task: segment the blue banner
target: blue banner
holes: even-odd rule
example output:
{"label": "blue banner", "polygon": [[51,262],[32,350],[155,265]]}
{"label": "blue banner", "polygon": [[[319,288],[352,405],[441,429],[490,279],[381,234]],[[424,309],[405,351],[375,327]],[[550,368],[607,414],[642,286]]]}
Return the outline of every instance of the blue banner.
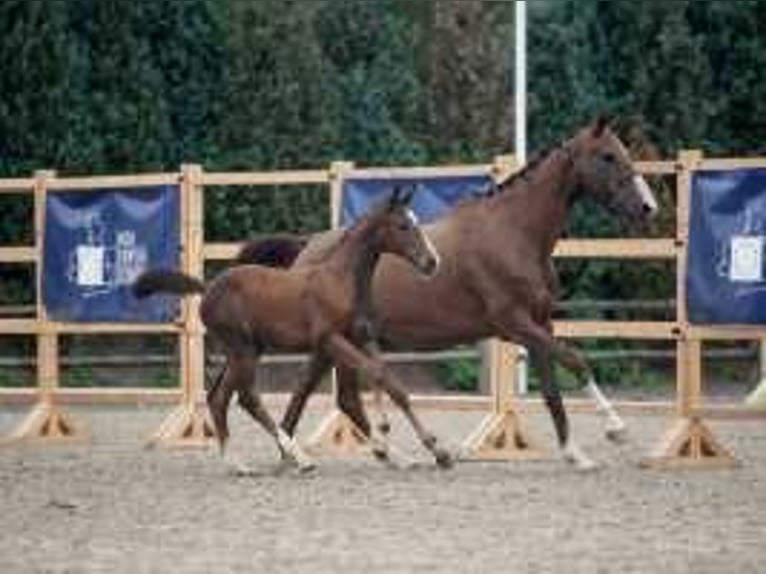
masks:
{"label": "blue banner", "polygon": [[462,199],[485,189],[493,181],[488,173],[486,176],[452,176],[413,178],[357,179],[349,178],[344,181],[340,222],[342,226],[350,225],[366,212],[373,204],[390,194],[395,186],[406,188],[415,186],[416,192],[412,201],[412,209],[422,223],[427,223],[444,215]]}
{"label": "blue banner", "polygon": [[147,268],[178,268],[180,245],[180,209],[179,190],[177,186],[159,186],[151,188],[52,192],[47,195],[43,263],[43,301],[49,317],[59,321],[161,322],[174,319],[178,311],[177,297],[154,297],[139,301],[133,297],[129,288],[137,275]]}
{"label": "blue banner", "polygon": [[766,233],[766,169],[742,169],[730,171],[703,171],[693,174],[691,196],[687,278],[687,308],[690,321],[699,324],[766,324],[766,258],[764,252]]}

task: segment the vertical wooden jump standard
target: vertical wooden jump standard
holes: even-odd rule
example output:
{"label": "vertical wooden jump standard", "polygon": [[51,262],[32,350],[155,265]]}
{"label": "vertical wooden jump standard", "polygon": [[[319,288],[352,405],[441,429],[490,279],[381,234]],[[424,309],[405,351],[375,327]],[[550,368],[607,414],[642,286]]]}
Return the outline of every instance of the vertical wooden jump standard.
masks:
{"label": "vertical wooden jump standard", "polygon": [[[148,442],[147,446],[184,447],[206,447],[213,444],[215,435],[203,396],[204,382],[204,331],[199,315],[200,296],[196,295],[184,298],[182,305],[183,329],[180,335],[181,379],[182,390],[181,403],[165,420]],[[183,250],[182,255],[183,272],[195,277],[204,277],[203,247],[204,241],[204,205],[201,184],[201,169],[200,165],[184,164],[182,168],[181,183],[181,221]]]}
{"label": "vertical wooden jump standard", "polygon": [[695,468],[726,468],[736,465],[735,457],[719,442],[701,419],[702,367],[701,340],[690,333],[686,304],[686,284],[692,173],[699,167],[703,157],[699,151],[686,150],[680,153],[677,192],[677,244],[680,249],[676,264],[677,274],[677,320],[679,328],[679,337],[676,344],[676,378],[677,390],[675,423],[665,434],[655,449],[642,463],[644,467],[660,469]]}
{"label": "vertical wooden jump standard", "polygon": [[54,171],[39,171],[35,173],[34,194],[34,218],[35,240],[36,276],[37,355],[38,401],[28,414],[12,432],[5,442],[18,442],[25,441],[50,443],[79,442],[87,439],[87,435],[56,403],[56,394],[59,384],[60,375],[58,349],[58,335],[53,325],[49,322],[43,302],[42,294],[44,269],[43,264],[44,259],[43,255],[46,199],[48,191],[48,181],[56,176]]}
{"label": "vertical wooden jump standard", "polygon": [[[483,357],[485,369],[489,376],[492,399],[492,410],[461,446],[461,458],[468,460],[534,460],[546,458],[550,456],[530,439],[522,423],[515,397],[515,393],[521,348],[516,345],[505,343],[498,339],[491,339],[485,343]],[[518,168],[514,156],[501,156],[495,159],[492,170],[492,174],[496,181],[501,180]]]}
{"label": "vertical wooden jump standard", "polygon": [[[306,441],[306,449],[313,454],[322,454],[339,457],[352,456],[368,449],[368,441],[360,429],[355,425],[352,420],[336,407],[322,420],[317,428]],[[342,203],[343,184],[346,174],[354,168],[353,162],[332,162],[329,173],[330,185],[330,222],[332,230],[340,227]],[[334,368],[331,373],[331,379],[333,403],[337,405],[337,378]]]}

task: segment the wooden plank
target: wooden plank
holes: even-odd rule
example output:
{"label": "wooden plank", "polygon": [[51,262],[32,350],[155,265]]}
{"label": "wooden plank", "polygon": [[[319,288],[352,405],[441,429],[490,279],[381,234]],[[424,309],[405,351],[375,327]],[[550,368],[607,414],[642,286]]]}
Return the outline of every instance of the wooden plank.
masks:
{"label": "wooden plank", "polygon": [[13,194],[30,193],[33,191],[35,182],[34,178],[2,178],[0,181],[0,194]]}
{"label": "wooden plank", "polygon": [[[112,388],[74,387],[59,387],[55,393],[56,401],[61,404],[98,406],[105,405],[165,405],[178,403],[182,394],[178,387],[161,389],[136,387]],[[432,395],[410,394],[412,406],[417,409],[438,410],[453,412],[485,412],[491,407],[493,400],[490,396],[468,395]],[[761,422],[766,420],[766,411],[750,409],[740,403],[726,402],[702,405],[696,413],[706,418],[723,421]],[[626,400],[614,400],[614,405],[619,412],[627,416],[671,416],[675,411],[675,402],[665,400],[644,401]],[[28,405],[37,401],[40,392],[34,387],[0,388],[0,405]],[[588,414],[597,412],[592,400],[576,397],[565,397],[566,409],[573,414]],[[536,413],[548,413],[543,399],[536,397],[522,397],[517,400],[517,405],[523,412]],[[315,395],[306,407],[314,412],[326,412],[334,407],[334,400],[328,392]],[[283,409],[290,397],[288,393],[273,392],[263,394],[264,405],[271,409]],[[372,404],[372,396],[365,392],[363,399],[367,405]]]}
{"label": "wooden plank", "polygon": [[[164,333],[175,334],[182,331],[182,325],[174,323],[112,323],[104,322],[84,323],[62,322],[48,322],[49,328],[52,332],[63,334],[151,334],[160,334]],[[0,330],[2,330],[2,322],[0,322]]]}
{"label": "wooden plank", "polygon": [[689,338],[701,340],[741,340],[760,339],[766,337],[766,328],[762,325],[706,325],[702,326],[690,325],[685,329]]}
{"label": "wooden plank", "polygon": [[5,335],[35,334],[39,331],[37,319],[33,318],[27,319],[0,319],[0,334]]}
{"label": "wooden plank", "polygon": [[244,244],[244,242],[218,242],[214,243],[204,243],[202,250],[203,256],[205,260],[231,260],[235,258],[241,248]]}
{"label": "wooden plank", "polygon": [[751,158],[711,158],[703,159],[696,168],[700,170],[717,171],[751,168],[766,168],[766,157],[753,157]]}
{"label": "wooden plank", "polygon": [[678,325],[674,322],[613,321],[555,321],[554,326],[555,336],[567,338],[602,338],[671,340],[678,337]]}
{"label": "wooden plank", "polygon": [[201,174],[201,186],[221,186],[244,185],[259,186],[276,185],[327,184],[331,176],[327,170],[292,170],[287,171],[241,172],[223,172],[213,173],[205,172]]}
{"label": "wooden plank", "polygon": [[676,161],[670,160],[663,160],[661,161],[634,161],[633,164],[636,170],[640,173],[648,175],[671,175],[676,173],[678,166]]}
{"label": "wooden plank", "polygon": [[26,263],[35,262],[37,259],[37,249],[33,246],[9,246],[5,247],[0,247],[0,263]]}
{"label": "wooden plank", "polygon": [[[116,388],[103,388],[84,387],[80,388],[59,388],[54,392],[57,403],[73,405],[88,405],[92,406],[113,405],[164,405],[178,402],[181,393],[178,388],[164,389],[132,387]],[[0,388],[0,405],[27,405],[38,400],[39,392],[37,388],[29,387],[22,388]]]}
{"label": "wooden plank", "polygon": [[672,259],[677,257],[679,250],[674,239],[665,238],[659,239],[645,238],[647,239],[563,239],[558,242],[554,251],[554,257],[578,258],[617,258],[622,259],[635,258],[650,259],[655,258]]}
{"label": "wooden plank", "polygon": [[493,164],[478,164],[476,165],[463,165],[420,167],[380,167],[356,168],[346,174],[347,178],[353,180],[378,179],[423,178],[435,177],[440,178],[467,176],[483,176],[491,174],[493,169]]}
{"label": "wooden plank", "polygon": [[131,188],[161,185],[174,185],[180,182],[180,173],[152,173],[151,174],[121,175],[77,177],[56,178],[49,181],[48,187],[49,191],[67,190],[90,191],[113,188]]}

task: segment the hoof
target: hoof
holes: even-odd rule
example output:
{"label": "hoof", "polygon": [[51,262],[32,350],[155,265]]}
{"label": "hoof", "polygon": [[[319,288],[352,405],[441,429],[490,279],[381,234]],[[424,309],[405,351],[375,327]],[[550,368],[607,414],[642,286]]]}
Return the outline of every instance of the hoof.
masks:
{"label": "hoof", "polygon": [[313,462],[306,463],[300,464],[296,467],[301,475],[306,475],[313,474],[317,469],[317,465]]}
{"label": "hoof", "polygon": [[373,448],[371,451],[375,459],[381,462],[390,463],[390,458],[388,454],[387,450],[382,449],[378,448]]}
{"label": "hoof", "polygon": [[438,468],[446,470],[454,467],[454,457],[450,453],[445,450],[440,450],[435,453],[435,460]]}
{"label": "hoof", "polygon": [[564,460],[573,465],[578,472],[590,472],[595,470],[598,468],[598,464],[589,457],[574,443],[571,443],[565,447],[563,454]]}
{"label": "hoof", "polygon": [[257,475],[256,471],[249,467],[243,465],[239,465],[235,466],[227,466],[228,475],[235,478],[239,478],[252,477]]}
{"label": "hoof", "polygon": [[590,473],[597,471],[600,467],[600,465],[594,461],[589,459],[590,460],[577,462],[575,464],[575,470],[579,473],[585,474]]}
{"label": "hoof", "polygon": [[625,444],[628,440],[629,436],[627,427],[623,422],[618,425],[610,425],[606,427],[605,434],[605,438],[611,442],[615,444]]}

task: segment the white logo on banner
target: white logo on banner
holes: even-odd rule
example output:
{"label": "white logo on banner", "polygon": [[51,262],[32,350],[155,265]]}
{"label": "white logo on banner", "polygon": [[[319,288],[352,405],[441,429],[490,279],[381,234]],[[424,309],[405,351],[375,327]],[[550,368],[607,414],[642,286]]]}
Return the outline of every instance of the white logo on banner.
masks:
{"label": "white logo on banner", "polygon": [[101,286],[105,284],[104,273],[104,248],[99,246],[79,245],[76,249],[76,283],[81,286],[93,287],[96,286]]}
{"label": "white logo on banner", "polygon": [[763,264],[763,237],[759,236],[732,236],[730,242],[730,254],[729,279],[733,282],[760,282],[763,278],[762,268]]}
{"label": "white logo on banner", "polygon": [[68,277],[70,281],[81,287],[83,296],[90,297],[114,291],[117,287],[131,284],[146,267],[148,260],[148,252],[146,246],[137,242],[136,233],[131,230],[116,230],[113,242],[108,241],[105,225],[98,214],[86,213],[81,218],[77,226],[82,237],[81,241],[70,254]]}
{"label": "white logo on banner", "polygon": [[722,278],[739,285],[739,294],[745,294],[766,291],[764,272],[764,247],[766,243],[766,213],[761,212],[755,205],[749,205],[745,209],[740,220],[739,231],[719,243],[717,260],[715,264],[716,274]]}

